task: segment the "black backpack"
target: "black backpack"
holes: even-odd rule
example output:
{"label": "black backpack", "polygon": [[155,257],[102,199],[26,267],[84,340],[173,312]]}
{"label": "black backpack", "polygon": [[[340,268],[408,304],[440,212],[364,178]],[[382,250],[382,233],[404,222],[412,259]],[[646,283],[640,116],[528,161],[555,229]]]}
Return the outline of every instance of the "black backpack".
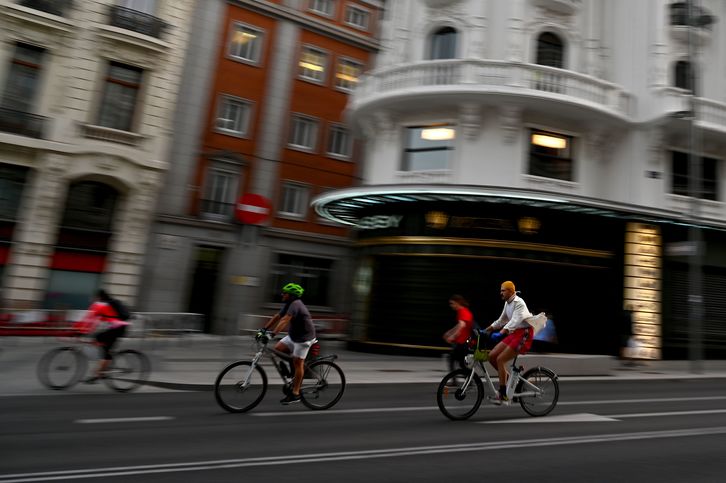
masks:
{"label": "black backpack", "polygon": [[111,298],[108,303],[114,310],[117,314],[117,318],[124,321],[128,320],[131,316],[131,314],[127,307],[121,302],[117,299]]}

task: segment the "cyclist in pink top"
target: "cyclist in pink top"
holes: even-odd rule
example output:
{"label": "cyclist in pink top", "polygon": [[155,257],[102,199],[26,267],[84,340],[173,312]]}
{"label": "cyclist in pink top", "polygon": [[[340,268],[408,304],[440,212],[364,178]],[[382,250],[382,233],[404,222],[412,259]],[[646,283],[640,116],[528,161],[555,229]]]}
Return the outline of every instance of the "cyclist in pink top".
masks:
{"label": "cyclist in pink top", "polygon": [[111,361],[111,350],[119,338],[124,336],[129,323],[119,319],[119,315],[111,304],[111,298],[105,290],[101,289],[96,293],[96,298],[89,308],[83,322],[92,326],[96,326],[103,323],[109,327],[95,334],[95,338],[99,345],[103,351],[103,355],[93,376],[84,381],[89,384],[95,383],[99,379],[103,377]]}

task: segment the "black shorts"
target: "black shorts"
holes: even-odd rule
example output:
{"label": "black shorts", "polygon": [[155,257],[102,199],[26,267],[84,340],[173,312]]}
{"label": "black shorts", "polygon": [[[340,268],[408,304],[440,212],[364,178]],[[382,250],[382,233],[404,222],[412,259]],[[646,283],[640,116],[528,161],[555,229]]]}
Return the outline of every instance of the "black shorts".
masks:
{"label": "black shorts", "polygon": [[123,337],[126,331],[127,326],[123,325],[106,330],[98,333],[95,337],[103,349],[103,359],[110,360],[111,358],[111,350],[115,344],[118,338]]}

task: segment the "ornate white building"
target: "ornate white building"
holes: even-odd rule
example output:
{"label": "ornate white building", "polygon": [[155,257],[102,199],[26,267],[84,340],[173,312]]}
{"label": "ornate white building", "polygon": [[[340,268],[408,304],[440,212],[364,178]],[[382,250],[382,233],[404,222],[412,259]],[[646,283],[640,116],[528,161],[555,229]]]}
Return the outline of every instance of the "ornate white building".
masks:
{"label": "ornate white building", "polygon": [[76,308],[85,306],[96,287],[102,286],[132,305],[135,301],[150,220],[155,207],[156,195],[169,164],[168,155],[172,121],[195,0],[3,0],[0,5],[0,220],[0,306],[19,307]]}
{"label": "ornate white building", "polygon": [[[706,354],[723,351],[726,341],[726,307],[721,301],[726,279],[726,176],[726,91],[723,80],[726,75],[726,3],[716,0],[689,3],[652,0],[398,0],[390,2],[377,67],[362,79],[349,105],[349,119],[367,143],[363,186],[320,195],[313,203],[321,216],[359,227],[354,338],[362,343],[437,346],[450,318],[446,301],[451,293],[462,293],[473,302],[476,317],[486,323],[499,315],[498,287],[501,280],[514,279],[533,311],[550,310],[558,329],[562,351],[617,353],[622,307],[634,309],[634,330],[644,347],[643,358],[681,357],[689,344],[687,244],[689,225],[697,225],[706,244],[703,261]],[[688,185],[698,166],[703,167],[699,185]],[[700,191],[699,201],[688,195]]]}

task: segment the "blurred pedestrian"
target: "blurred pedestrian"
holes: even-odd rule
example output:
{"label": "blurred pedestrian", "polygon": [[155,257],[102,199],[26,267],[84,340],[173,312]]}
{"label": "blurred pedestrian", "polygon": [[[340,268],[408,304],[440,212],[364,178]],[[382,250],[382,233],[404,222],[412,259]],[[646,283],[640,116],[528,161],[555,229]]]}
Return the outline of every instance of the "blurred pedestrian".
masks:
{"label": "blurred pedestrian", "polygon": [[474,322],[473,316],[470,310],[468,301],[462,295],[454,294],[449,299],[449,305],[452,310],[456,311],[456,325],[447,331],[443,337],[451,346],[449,365],[451,371],[455,370],[457,363],[460,368],[466,369],[466,365],[465,358],[468,352],[468,341],[472,333]]}
{"label": "blurred pedestrian", "polygon": [[558,338],[555,325],[552,314],[548,311],[545,311],[547,319],[544,328],[534,335],[533,349],[537,352],[553,352],[556,348],[558,344]]}
{"label": "blurred pedestrian", "polygon": [[621,315],[619,333],[620,331],[620,352],[619,354],[621,363],[625,366],[634,366],[635,364],[633,356],[635,342],[633,339],[633,332],[632,328],[633,324],[632,314],[632,310],[630,306],[626,306]]}

